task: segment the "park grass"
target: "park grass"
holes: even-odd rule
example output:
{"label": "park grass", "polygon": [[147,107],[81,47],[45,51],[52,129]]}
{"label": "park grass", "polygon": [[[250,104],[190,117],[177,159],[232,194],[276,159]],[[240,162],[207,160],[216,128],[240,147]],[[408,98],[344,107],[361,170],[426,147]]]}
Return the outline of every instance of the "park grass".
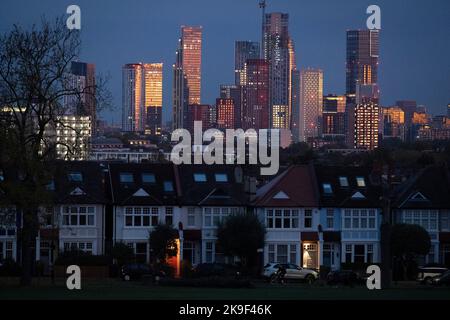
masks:
{"label": "park grass", "polygon": [[0,278],[0,300],[130,300],[450,300],[450,288],[446,287],[439,288],[429,287],[413,284],[393,285],[391,289],[381,290],[369,290],[362,286],[352,287],[333,287],[317,285],[310,285],[295,283],[284,285],[271,285],[261,282],[256,282],[253,288],[234,289],[220,288],[169,287],[165,286],[144,285],[140,282],[124,282],[120,280],[111,279],[83,282],[81,290],[68,290],[62,280],[52,284],[46,279],[35,279],[33,285],[25,288],[18,286],[18,281],[14,279],[5,280]]}

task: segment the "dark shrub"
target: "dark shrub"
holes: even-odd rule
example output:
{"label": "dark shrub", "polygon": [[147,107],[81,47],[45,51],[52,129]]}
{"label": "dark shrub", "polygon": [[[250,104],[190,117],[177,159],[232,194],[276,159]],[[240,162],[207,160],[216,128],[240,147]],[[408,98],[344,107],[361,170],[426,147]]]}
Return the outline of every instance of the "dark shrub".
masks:
{"label": "dark shrub", "polygon": [[124,243],[120,242],[115,244],[114,245],[111,251],[111,255],[114,261],[112,262],[116,262],[119,266],[119,267],[132,262],[134,261],[135,257],[133,249]]}
{"label": "dark shrub", "polygon": [[0,268],[0,276],[9,277],[13,277],[20,276],[22,272],[22,270],[19,264],[13,260],[11,259],[7,259],[3,261],[2,262]]}
{"label": "dark shrub", "polygon": [[111,258],[106,256],[98,255],[92,255],[82,251],[74,250],[70,250],[72,251],[61,252],[55,262],[55,265],[59,265],[66,266],[70,265],[89,266],[106,266],[111,264]]}
{"label": "dark shrub", "polygon": [[322,265],[321,267],[320,265],[320,272],[319,276],[321,280],[326,280],[327,276],[331,270],[332,269],[328,266],[326,266]]}
{"label": "dark shrub", "polygon": [[174,268],[166,264],[160,263],[156,263],[152,265],[153,270],[158,273],[158,272],[162,272],[164,273],[166,277],[173,277],[175,273],[175,272]]}

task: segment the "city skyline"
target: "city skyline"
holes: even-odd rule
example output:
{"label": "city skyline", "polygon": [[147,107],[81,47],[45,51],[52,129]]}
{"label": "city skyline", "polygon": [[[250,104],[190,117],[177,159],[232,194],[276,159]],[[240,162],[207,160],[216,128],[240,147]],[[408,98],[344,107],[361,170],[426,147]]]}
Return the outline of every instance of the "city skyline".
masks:
{"label": "city skyline", "polygon": [[[218,95],[220,84],[233,83],[234,45],[236,40],[261,41],[261,16],[257,1],[231,1],[221,9],[221,14],[212,18],[210,12],[220,3],[197,0],[193,3],[176,5],[172,2],[143,4],[135,16],[129,13],[138,9],[118,3],[109,5],[105,15],[104,3],[100,1],[94,4],[84,1],[78,1],[83,14],[82,26],[83,50],[79,60],[94,63],[101,74],[111,73],[110,87],[114,98],[115,111],[100,115],[105,120],[110,122],[112,114],[116,124],[120,122],[121,107],[121,68],[123,64],[140,61],[160,61],[164,63],[163,114],[164,122],[171,119],[172,75],[170,71],[181,25],[202,25],[204,33],[203,39],[204,45],[202,75],[202,103],[213,104]],[[445,38],[445,8],[450,5],[443,1],[437,2],[433,8],[428,8],[421,0],[410,4],[410,10],[403,10],[400,2],[378,1],[382,11],[382,37],[380,69],[381,106],[394,105],[396,100],[416,100],[418,104],[427,106],[430,113],[445,115],[448,97],[449,74],[444,72],[449,62],[445,55],[450,44],[437,40]],[[290,32],[295,43],[298,68],[313,67],[324,70],[324,94],[343,94],[345,90],[345,32],[351,29],[364,29],[367,16],[364,11],[370,3],[365,1],[350,1],[344,5],[338,5],[326,0],[315,4],[268,1],[266,12],[285,12],[289,14]],[[14,23],[28,25],[39,20],[39,16],[62,16],[67,3],[56,6],[50,1],[42,1],[39,5],[27,3],[27,7],[36,6],[36,10],[27,10],[21,18],[5,16],[0,23],[0,30],[5,31]],[[4,13],[24,5],[20,1],[4,3]],[[411,21],[417,21],[418,27],[413,36],[409,34]],[[150,45],[136,40],[143,31]],[[225,16],[232,11],[234,24]],[[125,38],[130,32],[134,32],[135,37]],[[188,14],[199,8],[194,16]],[[225,26],[227,33],[221,32]],[[426,50],[432,46],[433,50]]]}

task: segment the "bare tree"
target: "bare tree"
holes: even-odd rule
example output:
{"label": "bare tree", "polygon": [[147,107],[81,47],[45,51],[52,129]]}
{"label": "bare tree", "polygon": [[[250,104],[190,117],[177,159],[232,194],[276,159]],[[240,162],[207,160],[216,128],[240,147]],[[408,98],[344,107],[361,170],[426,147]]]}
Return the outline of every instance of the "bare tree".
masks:
{"label": "bare tree", "polygon": [[47,187],[52,178],[52,168],[49,164],[56,156],[57,145],[65,145],[69,153],[76,153],[77,145],[67,144],[63,141],[56,141],[54,133],[57,127],[72,130],[78,135],[80,130],[67,124],[62,117],[72,112],[64,102],[68,97],[81,103],[84,95],[94,95],[98,110],[109,105],[110,97],[109,93],[105,88],[105,81],[98,77],[94,87],[80,87],[70,85],[71,62],[76,61],[79,55],[81,42],[79,30],[67,30],[64,20],[60,18],[51,23],[43,19],[39,26],[34,25],[29,31],[15,25],[10,32],[0,36],[0,172],[14,173],[7,179],[0,179],[0,201],[2,206],[14,206],[21,215],[21,225],[18,231],[21,247],[21,261],[23,269],[22,286],[31,284],[32,252],[39,229],[39,211],[42,206],[47,204],[52,200]]}

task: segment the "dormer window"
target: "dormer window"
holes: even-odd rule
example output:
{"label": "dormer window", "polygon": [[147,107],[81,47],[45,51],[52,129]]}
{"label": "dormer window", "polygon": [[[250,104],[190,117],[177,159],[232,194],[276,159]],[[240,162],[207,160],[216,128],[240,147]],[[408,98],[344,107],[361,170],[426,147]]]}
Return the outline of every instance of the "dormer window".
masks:
{"label": "dormer window", "polygon": [[194,181],[197,182],[205,182],[207,181],[206,174],[202,173],[194,173]]}
{"label": "dormer window", "polygon": [[228,182],[228,178],[227,174],[222,173],[219,173],[215,174],[215,181],[218,182]]}
{"label": "dormer window", "polygon": [[142,182],[145,183],[151,184],[156,182],[155,175],[152,173],[143,173],[142,176]]}
{"label": "dormer window", "polygon": [[366,187],[366,185],[364,177],[356,177],[357,186],[360,187]]}
{"label": "dormer window", "polygon": [[81,182],[83,181],[83,177],[81,173],[79,172],[69,172],[67,176],[69,181],[72,182]]}
{"label": "dormer window", "polygon": [[332,189],[331,184],[327,183],[324,183],[323,186],[323,190],[325,194],[329,195],[333,193]]}
{"label": "dormer window", "polygon": [[164,181],[163,188],[164,186],[164,191],[167,192],[172,192],[174,191],[174,187],[172,181]]}
{"label": "dormer window", "polygon": [[123,183],[132,183],[134,182],[133,175],[130,173],[120,173],[120,182]]}
{"label": "dormer window", "polygon": [[347,177],[342,176],[340,177],[339,178],[339,182],[341,187],[348,187],[349,185]]}

